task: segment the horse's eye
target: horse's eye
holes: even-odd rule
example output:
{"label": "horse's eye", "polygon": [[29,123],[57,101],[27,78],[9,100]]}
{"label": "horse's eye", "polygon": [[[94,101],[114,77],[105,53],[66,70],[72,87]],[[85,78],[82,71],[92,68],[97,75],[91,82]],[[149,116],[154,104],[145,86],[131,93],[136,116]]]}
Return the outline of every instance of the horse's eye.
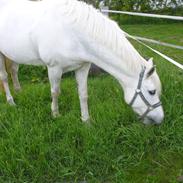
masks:
{"label": "horse's eye", "polygon": [[155,95],[156,94],[156,90],[150,90],[152,91],[148,91],[150,95]]}

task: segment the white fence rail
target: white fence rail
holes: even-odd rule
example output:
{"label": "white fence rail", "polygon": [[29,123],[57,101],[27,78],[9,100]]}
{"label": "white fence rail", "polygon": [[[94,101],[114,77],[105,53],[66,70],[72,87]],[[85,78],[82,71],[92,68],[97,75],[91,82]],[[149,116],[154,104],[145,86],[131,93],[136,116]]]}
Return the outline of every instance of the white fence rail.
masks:
{"label": "white fence rail", "polygon": [[150,17],[155,18],[160,18],[167,19],[178,20],[183,21],[183,17],[181,16],[175,16],[165,15],[151,14],[145,13],[133,12],[123,11],[109,10],[105,9],[101,9],[101,12],[104,13],[111,13],[124,14],[136,16]]}
{"label": "white fence rail", "polygon": [[173,48],[183,50],[183,46],[180,46],[172,44],[159,41],[155,40],[142,37],[136,36],[132,36],[141,41],[148,42],[160,45]]}
{"label": "white fence rail", "polygon": [[129,33],[124,33],[126,34],[126,37],[128,37],[138,42],[148,48],[152,51],[165,59],[176,66],[183,70],[183,65],[177,62],[173,59],[164,54],[159,51],[155,49],[154,49],[146,44],[135,37],[131,35],[127,34]]}
{"label": "white fence rail", "polygon": [[[125,32],[124,32],[126,36],[127,37],[132,39],[143,45],[155,53],[159,55],[171,63],[183,70],[183,65],[177,62],[173,59],[164,54],[157,50],[144,43],[144,41],[160,45],[169,47],[183,50],[183,46],[173,45],[175,44],[166,43],[159,41],[142,37],[137,36],[133,36]],[[108,13],[113,13],[124,14],[138,16],[142,16],[156,18],[162,18],[167,19],[178,20],[183,21],[183,17],[179,16],[160,15],[154,14],[143,13],[131,12],[123,11],[107,10],[109,9],[105,7],[103,10],[101,7],[100,11],[106,15],[108,16]]]}

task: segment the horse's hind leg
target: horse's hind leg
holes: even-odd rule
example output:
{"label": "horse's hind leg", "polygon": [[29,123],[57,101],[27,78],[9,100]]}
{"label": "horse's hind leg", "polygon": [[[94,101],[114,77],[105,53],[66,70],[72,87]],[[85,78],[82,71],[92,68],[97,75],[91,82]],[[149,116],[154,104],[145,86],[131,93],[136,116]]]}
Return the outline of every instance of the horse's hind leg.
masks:
{"label": "horse's hind leg", "polygon": [[10,69],[11,76],[13,83],[13,84],[15,91],[20,91],[21,89],[21,88],[18,77],[18,73],[19,65],[17,63],[13,62],[11,64],[11,69],[10,67],[11,71]]}
{"label": "horse's hind leg", "polygon": [[76,74],[76,78],[78,86],[78,90],[80,103],[81,111],[81,117],[83,122],[88,122],[89,120],[88,103],[88,99],[87,84],[87,80],[89,71],[91,64],[87,63],[75,72]]}
{"label": "horse's hind leg", "polygon": [[0,78],[2,81],[4,89],[6,94],[7,102],[11,105],[15,105],[14,101],[9,88],[8,79],[8,75],[5,68],[5,58],[0,52]]}
{"label": "horse's hind leg", "polygon": [[62,74],[62,69],[61,69],[57,66],[58,67],[54,66],[56,67],[48,67],[48,75],[51,87],[51,91],[52,101],[51,108],[53,116],[54,117],[60,116],[59,115],[58,99],[60,92],[60,82]]}

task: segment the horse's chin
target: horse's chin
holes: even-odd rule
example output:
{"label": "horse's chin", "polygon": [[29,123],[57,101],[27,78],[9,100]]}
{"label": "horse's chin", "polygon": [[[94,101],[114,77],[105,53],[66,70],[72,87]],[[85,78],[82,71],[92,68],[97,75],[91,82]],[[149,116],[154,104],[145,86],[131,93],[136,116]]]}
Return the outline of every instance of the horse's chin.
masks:
{"label": "horse's chin", "polygon": [[146,116],[144,119],[143,123],[147,125],[161,125],[163,121],[164,117],[164,114],[157,116],[154,117],[153,115],[153,119],[151,116]]}

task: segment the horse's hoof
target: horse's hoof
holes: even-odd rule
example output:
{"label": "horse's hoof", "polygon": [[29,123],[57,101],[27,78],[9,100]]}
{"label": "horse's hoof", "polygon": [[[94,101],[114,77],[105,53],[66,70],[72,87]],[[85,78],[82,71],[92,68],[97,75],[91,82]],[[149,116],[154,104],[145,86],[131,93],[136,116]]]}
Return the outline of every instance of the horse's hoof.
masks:
{"label": "horse's hoof", "polygon": [[21,90],[21,87],[16,87],[14,88],[15,92],[19,93],[17,92],[21,92],[22,88]]}
{"label": "horse's hoof", "polygon": [[52,114],[53,118],[57,118],[61,116],[59,112],[53,112]]}
{"label": "horse's hoof", "polygon": [[88,124],[90,124],[90,118],[81,118],[83,123]]}
{"label": "horse's hoof", "polygon": [[11,99],[9,99],[7,100],[8,104],[12,106],[16,106],[15,102],[14,101],[12,97]]}

